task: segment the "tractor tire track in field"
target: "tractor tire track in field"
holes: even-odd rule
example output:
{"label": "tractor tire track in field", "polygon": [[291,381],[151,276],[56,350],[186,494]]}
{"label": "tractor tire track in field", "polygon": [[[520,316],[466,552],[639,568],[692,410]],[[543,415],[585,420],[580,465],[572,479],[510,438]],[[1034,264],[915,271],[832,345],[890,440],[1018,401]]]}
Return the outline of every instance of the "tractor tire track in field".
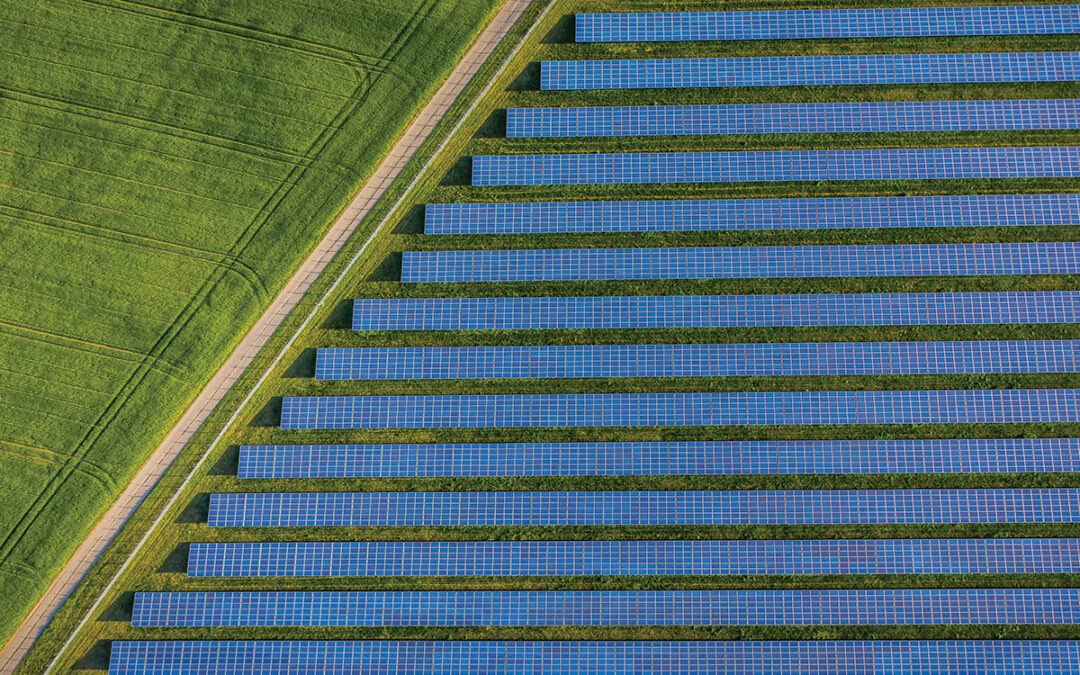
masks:
{"label": "tractor tire track in field", "polygon": [[[192,318],[221,281],[225,273],[215,269],[134,371],[73,450],[68,460],[50,480],[18,520],[15,526],[0,542],[0,569],[5,565],[23,537],[104,432],[124,408],[128,400],[153,370],[154,364],[169,348],[190,322]],[[324,127],[309,146],[302,161],[291,169],[288,185],[279,186],[268,198],[259,214],[242,232],[227,254],[239,258],[261,228],[273,215],[314,160],[325,148],[347,119],[351,116],[366,102],[372,88],[383,75],[377,73],[368,86],[357,87],[352,102],[341,109],[330,124]],[[434,9],[437,0],[425,0],[421,6],[397,33],[381,58],[385,61],[394,59],[407,41]],[[101,4],[96,0],[83,0],[95,4]]]}
{"label": "tractor tire track in field", "polygon": [[[263,314],[188,410],[102,519],[96,525],[9,641],[0,655],[0,668],[14,669],[59,606],[99,556],[189,438],[233,385],[239,376],[317,277],[325,268],[412,158],[481,66],[530,5],[529,0],[509,0],[479,35],[466,54],[444,81],[437,93],[408,125],[405,135],[399,138],[333,225],[272,304]],[[49,672],[64,655],[81,628],[99,606],[100,595],[71,636],[56,653],[45,670]],[[122,573],[131,559],[129,554],[118,573]],[[511,52],[512,57],[524,42],[524,37]],[[106,585],[105,594],[113,587],[115,577]],[[509,56],[499,68],[500,74],[509,62]],[[135,546],[138,551],[146,541],[145,537]],[[407,195],[416,183],[415,179],[406,189]],[[384,229],[385,219],[376,229],[376,233]],[[360,249],[361,253],[369,247],[370,239]],[[455,133],[463,122],[462,118],[451,133]],[[490,88],[490,83],[480,92],[485,95]],[[475,107],[475,103],[466,112],[466,117]],[[338,276],[332,287],[341,282]],[[152,529],[163,516],[158,516]],[[432,165],[430,158],[424,169]],[[436,153],[445,147],[445,140]]]}

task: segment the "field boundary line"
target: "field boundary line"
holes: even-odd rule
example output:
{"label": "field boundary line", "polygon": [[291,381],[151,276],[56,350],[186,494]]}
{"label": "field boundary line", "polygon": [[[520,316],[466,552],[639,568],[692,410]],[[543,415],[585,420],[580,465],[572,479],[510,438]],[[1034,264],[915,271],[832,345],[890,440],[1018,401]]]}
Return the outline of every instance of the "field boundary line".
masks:
{"label": "field boundary line", "polygon": [[[72,593],[166,471],[301,300],[405,168],[485,62],[525,12],[533,0],[507,0],[423,108],[308,257],[295,272],[265,312],[244,337],[121,494],[101,518],[0,652],[0,672],[13,672],[66,599]],[[160,524],[202,466],[291,347],[382,232],[403,203],[494,85],[497,74],[479,93],[380,222],[319,299],[243,399],[93,603],[44,670],[51,673]],[[496,74],[503,72],[539,24],[539,18],[500,65]],[[554,5],[550,0],[540,18]]]}

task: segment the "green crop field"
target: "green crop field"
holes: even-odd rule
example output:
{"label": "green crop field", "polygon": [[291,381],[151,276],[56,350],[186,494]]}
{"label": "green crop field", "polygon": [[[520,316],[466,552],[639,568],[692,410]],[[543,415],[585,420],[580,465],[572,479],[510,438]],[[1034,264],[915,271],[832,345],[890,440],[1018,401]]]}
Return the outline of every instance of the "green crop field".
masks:
{"label": "green crop field", "polygon": [[0,296],[0,598],[0,643],[8,635],[88,530],[315,242],[482,26],[497,0],[361,0],[294,3],[253,0],[57,0],[22,2],[0,1]]}
{"label": "green crop field", "polygon": [[[1080,223],[1065,227],[970,228],[512,236],[424,236],[421,204],[432,202],[955,194],[1078,191],[1077,180],[987,180],[480,188],[469,187],[469,155],[508,153],[956,146],[1076,145],[1076,131],[684,137],[524,141],[504,139],[505,107],[541,106],[1078,97],[1077,83],[1049,83],[540,93],[537,62],[549,59],[960,51],[1073,50],[1076,36],[611,45],[573,45],[573,12],[716,8],[721,3],[636,0],[559,0],[420,185],[396,213],[391,227],[334,293],[219,445],[96,616],[77,637],[61,665],[105,670],[110,639],[705,639],[1080,638],[1077,626],[848,626],[844,627],[506,628],[133,629],[130,624],[133,592],[153,590],[800,588],[1077,586],[1078,575],[772,577],[188,579],[185,574],[188,543],[222,541],[528,539],[1076,536],[1075,525],[772,526],[619,528],[598,527],[211,529],[204,522],[210,492],[287,491],[618,489],[786,489],[1076,487],[1078,474],[762,476],[240,481],[236,477],[237,445],[264,443],[381,443],[859,438],[988,438],[1080,436],[1078,424],[918,426],[412,430],[295,432],[277,429],[281,395],[415,394],[1013,388],[1076,387],[1076,375],[1033,375],[373,382],[314,382],[314,348],[336,346],[1016,339],[1080,339],[1080,326],[951,326],[681,330],[351,333],[347,300],[357,297],[787,293],[1080,289],[1080,278],[1069,276],[1019,277],[726,280],[405,285],[399,282],[401,252],[413,250],[596,247],[1080,241]],[[103,565],[54,623],[25,666],[32,673],[52,656],[169,495],[160,493],[150,500]],[[212,349],[196,352],[189,350],[159,361],[148,377],[196,380]],[[829,0],[731,0],[723,9],[883,6],[900,3]],[[95,341],[115,315],[85,310],[62,325],[85,330],[85,357],[107,362]],[[94,373],[104,381],[133,370],[136,357],[109,352],[111,370]],[[206,449],[206,442],[189,447],[172,482]],[[219,197],[241,208],[246,195],[235,185]],[[108,299],[118,303],[133,293],[126,277]],[[255,289],[246,270],[221,281]],[[197,257],[175,254],[178,280]],[[216,311],[235,312],[229,296],[207,301]],[[291,211],[306,223],[322,222],[297,202]],[[127,272],[151,285],[160,274]],[[342,86],[329,71],[321,87]],[[24,370],[44,355],[17,359]],[[344,161],[327,170],[353,175]],[[58,386],[52,369],[40,386]],[[87,398],[72,390],[67,396],[85,405]],[[38,439],[20,444],[50,447]],[[111,346],[139,351],[128,342]]]}

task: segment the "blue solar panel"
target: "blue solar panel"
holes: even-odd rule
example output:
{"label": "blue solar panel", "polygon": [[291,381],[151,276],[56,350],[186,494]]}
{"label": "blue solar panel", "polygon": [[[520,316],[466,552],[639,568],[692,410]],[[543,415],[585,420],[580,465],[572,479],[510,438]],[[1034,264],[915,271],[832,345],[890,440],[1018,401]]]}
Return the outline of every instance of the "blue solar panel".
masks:
{"label": "blue solar panel", "polygon": [[1080,539],[880,539],[872,540],[574,541],[505,541],[194,543],[190,549],[186,574],[193,577],[532,576],[725,575],[970,574],[1080,573]]}
{"label": "blue solar panel", "polygon": [[1080,271],[1080,242],[1049,242],[1039,243],[938,244],[846,246],[759,246],[671,248],[616,248],[408,251],[403,254],[401,281],[410,283],[594,280],[869,277],[970,276],[1075,274]]}
{"label": "blue solar panel", "polygon": [[857,55],[801,56],[560,61],[541,62],[541,90],[570,90],[837,85],[1069,81],[1080,80],[1080,52],[1009,52],[1003,53],[861,54]]}
{"label": "blue solar panel", "polygon": [[1016,523],[1080,523],[1080,489],[910,490],[863,490],[559,492],[496,492],[228,493],[211,495],[208,522],[211,527],[398,527],[441,526],[611,526],[724,525]]}
{"label": "blue solar panel", "polygon": [[709,41],[714,40],[783,40],[806,39],[987,35],[1064,34],[1080,32],[1080,8],[1076,5],[1042,5],[1038,6],[977,6],[807,10],[577,14],[575,24],[577,42]]}
{"label": "blue solar panel", "polygon": [[926,180],[934,179],[1072,177],[1080,176],[1080,147],[953,147],[905,149],[757,151],[515,155],[475,156],[472,161],[472,185],[477,186],[631,184],[787,181]]}
{"label": "blue solar panel", "polygon": [[109,675],[217,675],[223,672],[247,675],[343,675],[347,673],[394,673],[406,675],[474,675],[478,673],[502,673],[508,675],[608,675],[613,672],[636,675],[677,672],[683,675],[809,675],[829,672],[838,675],[890,675],[901,672],[958,675],[965,673],[1008,673],[1012,675],[1056,675],[1080,671],[1080,642],[1024,640],[960,641],[807,641],[797,642],[637,641],[406,641],[112,641]]}
{"label": "blue solar panel", "polygon": [[459,203],[451,204],[427,204],[424,232],[429,235],[684,231],[797,230],[875,228],[1043,226],[1080,224],[1080,194],[1034,194],[1028,195],[761,199],[743,199],[656,201]]}
{"label": "blue solar panel", "polygon": [[1052,100],[903,101],[899,102],[699,105],[535,108],[510,108],[507,112],[506,136],[510,138],[576,137],[818,133],[1068,129],[1080,128],[1080,99]]}
{"label": "blue solar panel", "polygon": [[828,440],[820,441],[729,441],[569,443],[382,444],[370,445],[265,445],[240,447],[238,477],[242,479],[275,478],[308,478],[482,476],[693,475],[959,473],[1019,473],[1080,472],[1080,438],[1047,438],[1037,439]]}
{"label": "blue solar panel", "polygon": [[1080,589],[997,589],[804,590],[604,591],[583,591],[217,592],[142,592],[135,595],[132,624],[137,627],[170,626],[527,626],[842,625],[1074,624],[1080,622]]}
{"label": "blue solar panel", "polygon": [[284,397],[281,416],[282,429],[516,428],[769,425],[1041,423],[1080,422],[1080,389],[1014,390],[829,391],[584,394],[540,394],[399,396]]}
{"label": "blue solar panel", "polygon": [[1048,340],[1044,341],[793,343],[623,345],[347,348],[325,348],[317,351],[315,378],[322,380],[397,380],[442,379],[684,377],[842,375],[879,374],[1048,373],[1080,373],[1080,340]]}
{"label": "blue solar panel", "polygon": [[819,326],[952,325],[1080,323],[1080,291],[1049,291],[1043,292],[846,294],[689,296],[510,297],[362,299],[354,302],[352,326],[354,330],[413,331],[457,330],[607,329],[649,328]]}

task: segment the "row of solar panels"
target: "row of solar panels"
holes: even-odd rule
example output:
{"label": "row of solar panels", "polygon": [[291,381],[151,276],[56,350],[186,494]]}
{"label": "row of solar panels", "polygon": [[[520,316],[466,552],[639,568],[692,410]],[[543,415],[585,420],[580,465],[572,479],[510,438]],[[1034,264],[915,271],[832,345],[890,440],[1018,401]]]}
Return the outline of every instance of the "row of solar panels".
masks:
{"label": "row of solar panels", "polygon": [[362,331],[518,330],[767,327],[1050,324],[1080,323],[1080,291],[1030,291],[1026,292],[826,294],[773,295],[664,296],[480,297],[361,299],[353,302],[352,329]]}
{"label": "row of solar panels", "polygon": [[425,216],[425,235],[481,234],[602,233],[665,231],[742,231],[880,228],[1049,226],[1080,224],[1080,194],[1016,194],[1008,195],[965,195],[890,197],[686,200],[561,202],[522,202],[427,204]]}
{"label": "row of solar panels", "polygon": [[798,133],[956,131],[1074,129],[1080,127],[1080,99],[1048,100],[899,101],[895,102],[701,105],[527,108],[510,108],[507,112],[506,135],[511,138],[710,135],[723,134],[781,134]]}
{"label": "row of solar panels", "polygon": [[148,675],[165,672],[189,675],[218,675],[224,672],[239,675],[342,675],[346,673],[396,673],[402,675],[475,675],[479,673],[500,673],[506,675],[653,675],[670,671],[686,675],[809,675],[828,673],[835,675],[889,675],[895,673],[1010,673],[1014,675],[1058,675],[1080,671],[1080,642],[1032,640],[954,641],[706,641],[408,641],[116,641],[111,644],[110,675]]}
{"label": "row of solar panels", "polygon": [[715,475],[808,474],[1041,473],[1080,472],[1080,438],[1018,438],[1012,439],[809,440],[791,441],[678,441],[625,442],[300,445],[245,445],[239,449],[239,479],[295,478],[359,478],[528,476]]}
{"label": "row of solar panels", "polygon": [[790,40],[811,39],[1053,34],[1068,34],[1080,32],[1080,7],[1069,5],[961,6],[947,7],[916,7],[853,9],[632,13],[597,14],[583,13],[575,16],[575,38],[578,43],[743,40]]}
{"label": "row of solar panels", "polygon": [[1075,523],[1080,522],[1080,488],[1042,488],[1038,489],[974,489],[650,491],[391,492],[216,493],[210,496],[208,523],[211,527],[386,527],[527,526],[657,526],[722,525]]}
{"label": "row of solar panels", "polygon": [[135,627],[372,626],[665,626],[774,625],[1044,625],[1080,623],[1080,588],[1004,588],[998,589],[790,590],[622,591],[499,591],[141,592],[135,594],[132,622]]}
{"label": "row of solar panels", "polygon": [[474,156],[472,160],[472,186],[719,183],[740,182],[915,180],[1034,178],[1067,178],[1080,176],[1080,146],[1048,147],[958,147],[903,149],[742,151],[714,152],[608,153]]}
{"label": "row of solar panels", "polygon": [[187,571],[189,577],[278,577],[463,576],[471,577],[512,576],[741,575],[1063,574],[1080,572],[1080,539],[880,539],[868,540],[554,541],[491,541],[194,543],[190,548]]}
{"label": "row of solar panels", "polygon": [[1080,242],[1038,242],[1024,243],[879,245],[859,246],[763,246],[668,248],[617,248],[409,251],[403,254],[401,280],[406,283],[593,280],[872,277],[1059,275],[1080,273]]}
{"label": "row of solar panels", "polygon": [[541,89],[547,91],[635,89],[762,87],[919,84],[950,84],[1004,82],[1070,82],[1080,79],[1080,52],[1005,52],[987,53],[860,54],[856,55],[742,57],[559,61],[541,62]]}
{"label": "row of solar panels", "polygon": [[1080,373],[1080,340],[1032,340],[1026,341],[938,342],[855,342],[715,344],[654,344],[632,345],[339,348],[318,349],[314,377],[321,380],[405,380],[452,379],[682,377],[773,376],[901,374],[1038,373]]}

